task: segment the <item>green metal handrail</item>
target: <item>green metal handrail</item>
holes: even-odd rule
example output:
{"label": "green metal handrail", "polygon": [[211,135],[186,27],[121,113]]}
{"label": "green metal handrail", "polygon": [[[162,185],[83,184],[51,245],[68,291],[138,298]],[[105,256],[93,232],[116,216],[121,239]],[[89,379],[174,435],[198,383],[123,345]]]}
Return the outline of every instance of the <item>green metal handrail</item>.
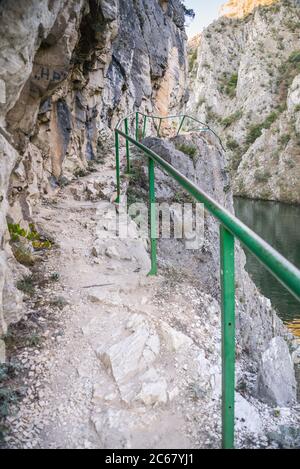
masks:
{"label": "green metal handrail", "polygon": [[[116,202],[120,202],[120,151],[119,138],[123,137],[126,141],[127,171],[130,172],[130,154],[129,143],[140,149],[148,157],[149,171],[150,232],[151,248],[151,270],[149,275],[155,275],[157,271],[156,209],[155,204],[155,164],[159,165],[162,169],[172,177],[192,196],[199,202],[204,204],[205,208],[220,222],[220,269],[221,291],[222,327],[222,448],[227,449],[234,448],[234,422],[235,370],[235,237],[239,240],[299,302],[300,300],[300,271],[254,232],[237,218],[166,161],[139,141],[140,130],[139,125],[139,116],[143,116],[143,136],[144,134],[145,122],[153,117],[137,112],[135,116],[135,139],[129,135],[128,117],[121,120],[115,130],[116,166],[118,195]],[[182,116],[171,116],[181,118],[177,136],[183,127],[182,120],[189,118],[203,125],[195,118],[184,115]],[[125,133],[120,129],[121,123],[125,121]],[[205,129],[215,134],[207,125]],[[156,119],[165,119],[153,116]]]}
{"label": "green metal handrail", "polygon": [[218,140],[224,152],[225,150],[222,141],[217,133],[210,127],[205,123],[202,122],[195,117],[184,114],[170,116],[166,116],[162,117],[154,115],[149,116],[138,111],[139,112],[133,112],[126,117],[119,120],[115,129],[116,130],[120,130],[120,125],[124,122],[125,127],[125,131],[127,134],[126,128],[126,124],[128,127],[128,121],[131,116],[135,115],[136,123],[136,139],[138,142],[139,138],[138,132],[139,126],[139,116],[143,116],[143,129],[142,133],[143,139],[145,136],[146,125],[148,119],[155,120],[159,120],[159,124],[157,134],[157,136],[160,136],[160,131],[162,122],[166,120],[175,119],[180,119],[180,124],[176,135],[179,135],[180,131],[181,131],[184,124],[185,120],[189,119],[204,127],[196,130],[199,131],[204,131],[202,132],[208,131],[212,133]]}

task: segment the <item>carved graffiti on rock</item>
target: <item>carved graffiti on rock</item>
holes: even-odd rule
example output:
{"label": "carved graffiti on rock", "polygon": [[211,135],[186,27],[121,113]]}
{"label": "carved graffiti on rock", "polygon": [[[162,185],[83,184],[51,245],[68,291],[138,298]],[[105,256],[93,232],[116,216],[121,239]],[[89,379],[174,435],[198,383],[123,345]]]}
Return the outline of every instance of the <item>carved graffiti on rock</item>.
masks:
{"label": "carved graffiti on rock", "polygon": [[33,79],[39,81],[55,82],[59,82],[63,80],[67,77],[67,73],[66,71],[48,67],[49,66],[35,66],[34,69]]}

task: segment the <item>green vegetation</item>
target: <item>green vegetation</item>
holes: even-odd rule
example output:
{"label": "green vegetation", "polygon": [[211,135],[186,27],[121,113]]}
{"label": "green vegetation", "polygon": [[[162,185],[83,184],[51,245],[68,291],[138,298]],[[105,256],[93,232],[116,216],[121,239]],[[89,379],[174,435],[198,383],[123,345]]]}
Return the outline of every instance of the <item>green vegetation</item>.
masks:
{"label": "green vegetation", "polygon": [[16,393],[12,391],[12,390],[8,388],[4,388],[0,387],[0,417],[5,417],[8,415],[8,411],[9,405],[17,402]]}
{"label": "green vegetation", "polygon": [[238,149],[239,147],[239,146],[238,142],[234,139],[230,137],[227,140],[226,145],[229,150],[233,151]]}
{"label": "green vegetation", "polygon": [[90,173],[89,172],[81,168],[74,170],[74,176],[77,178],[81,178],[86,176]]}
{"label": "green vegetation", "polygon": [[259,183],[264,183],[268,182],[271,176],[270,172],[266,171],[267,172],[260,171],[256,171],[255,175],[254,176],[256,182]]}
{"label": "green vegetation", "polygon": [[145,176],[142,164],[135,162],[131,166],[131,174],[125,177],[129,178],[129,183],[127,191],[127,203],[128,207],[136,203],[143,202],[143,189],[148,189],[147,182],[147,178]]}
{"label": "green vegetation", "polygon": [[33,223],[29,224],[29,229],[26,231],[25,229],[21,228],[19,224],[14,224],[8,223],[8,228],[11,238],[11,242],[15,243],[26,240],[30,242],[32,246],[35,250],[51,249],[53,243],[49,240],[42,237],[37,231]]}
{"label": "green vegetation", "polygon": [[291,136],[288,134],[286,134],[284,135],[279,138],[279,142],[282,147],[284,147],[288,144],[291,139]]}
{"label": "green vegetation", "polygon": [[182,189],[179,190],[179,191],[175,193],[173,200],[176,203],[180,204],[191,203],[191,204],[195,203],[195,199],[188,193]]}
{"label": "green vegetation", "polygon": [[60,278],[60,274],[56,272],[53,272],[50,277],[50,280],[54,282],[58,282]]}
{"label": "green vegetation", "polygon": [[265,129],[269,129],[274,122],[276,121],[279,116],[280,109],[279,108],[279,112],[273,112],[262,122],[263,123],[251,125],[249,129],[246,138],[246,143],[248,147],[252,144],[262,135],[262,131]]}
{"label": "green vegetation", "polygon": [[22,237],[28,239],[34,239],[34,237],[32,231],[28,232],[25,229],[21,228],[19,224],[14,224],[8,223],[8,229],[11,237],[11,241],[20,241],[21,236]]}
{"label": "green vegetation", "polygon": [[197,147],[193,146],[195,145],[183,144],[178,144],[176,143],[175,145],[177,150],[195,159],[197,155]]}
{"label": "green vegetation", "polygon": [[281,412],[280,409],[274,409],[274,417],[279,418],[281,416]]}
{"label": "green vegetation", "polygon": [[41,335],[36,332],[32,332],[31,334],[27,336],[26,341],[25,340],[26,347],[34,348],[39,347],[42,343],[43,340]]}
{"label": "green vegetation", "polygon": [[[9,415],[9,410],[11,405],[16,405],[20,398],[20,394],[18,391],[14,390],[11,382],[15,375],[17,371],[17,367],[10,364],[0,364],[0,421]],[[3,442],[8,430],[6,426],[0,423],[0,443]]]}
{"label": "green vegetation", "polygon": [[220,78],[219,79],[220,85],[219,89],[221,93],[225,93],[227,95],[231,98],[234,98],[236,95],[236,90],[238,82],[238,73],[235,73],[230,76],[226,73],[224,72]]}
{"label": "green vegetation", "polygon": [[265,6],[263,7],[266,11],[270,11],[273,14],[275,14],[279,12],[281,7],[280,4],[276,4],[276,3],[274,4],[269,6]]}
{"label": "green vegetation", "polygon": [[222,119],[221,123],[224,127],[228,127],[230,126],[235,122],[236,122],[241,118],[243,114],[241,110],[239,110],[234,113],[223,119]]}
{"label": "green vegetation", "polygon": [[238,74],[236,73],[232,75],[228,81],[225,91],[228,96],[232,98],[235,97],[238,80]]}
{"label": "green vegetation", "polygon": [[52,307],[56,307],[61,310],[62,310],[66,307],[68,303],[66,299],[64,297],[58,296],[60,297],[57,297],[52,300],[51,300],[50,304]]}
{"label": "green vegetation", "polygon": [[300,29],[300,22],[295,21],[290,19],[288,19],[285,23],[286,28],[293,32],[295,32]]}
{"label": "green vegetation", "polygon": [[276,121],[278,117],[278,113],[274,111],[265,119],[264,124],[265,128],[270,128],[272,124]]}
{"label": "green vegetation", "polygon": [[43,334],[42,336],[43,328],[36,320],[39,313],[35,312],[33,317],[31,314],[28,318],[22,320],[15,324],[11,324],[5,337],[5,342],[7,349],[12,353],[18,350],[21,350],[27,347],[37,347],[42,345],[43,339]]}
{"label": "green vegetation", "polygon": [[257,125],[253,125],[250,127],[246,137],[246,144],[250,146],[253,143],[262,135],[262,131],[264,128],[263,124],[259,124]]}
{"label": "green vegetation", "polygon": [[192,9],[187,8],[183,3],[182,6],[184,10],[184,14],[189,17],[193,19],[195,18],[195,11]]}
{"label": "green vegetation", "polygon": [[70,180],[64,176],[60,176],[57,181],[59,187],[62,188],[66,187],[70,184]]}
{"label": "green vegetation", "polygon": [[189,55],[188,60],[189,58],[189,71],[191,72],[194,68],[195,62],[196,64],[197,56],[197,48],[195,48]]}
{"label": "green vegetation", "polygon": [[300,63],[300,51],[298,50],[296,51],[294,51],[290,56],[288,60],[288,62],[293,63]]}
{"label": "green vegetation", "polygon": [[220,116],[216,113],[213,111],[211,106],[210,105],[207,109],[207,121],[210,122],[220,122]]}
{"label": "green vegetation", "polygon": [[34,288],[35,288],[33,276],[31,275],[23,277],[23,279],[18,281],[17,284],[17,288],[24,293],[30,296],[32,296],[34,293]]}
{"label": "green vegetation", "polygon": [[201,97],[201,99],[200,97],[197,103],[197,109],[198,109],[206,102],[205,98]]}

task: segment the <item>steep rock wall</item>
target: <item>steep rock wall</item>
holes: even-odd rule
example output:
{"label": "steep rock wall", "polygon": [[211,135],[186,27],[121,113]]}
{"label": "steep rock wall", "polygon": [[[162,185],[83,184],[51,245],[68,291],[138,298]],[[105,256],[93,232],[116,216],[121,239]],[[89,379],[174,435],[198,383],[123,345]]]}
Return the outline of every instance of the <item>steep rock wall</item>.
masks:
{"label": "steep rock wall", "polygon": [[233,176],[233,187],[236,195],[269,200],[278,200],[290,203],[300,203],[300,157],[299,134],[300,103],[299,98],[300,48],[299,50],[300,16],[299,2],[292,0],[275,2],[272,6],[257,8],[245,18],[235,19],[223,17],[207,28],[202,35],[200,45],[196,53],[190,52],[190,82],[191,96],[187,110],[207,122],[222,136],[228,152],[229,161]]}
{"label": "steep rock wall", "polygon": [[[25,2],[3,0],[0,5],[0,215],[0,337],[5,333],[7,324],[19,318],[21,313],[21,297],[15,288],[11,272],[14,268],[15,262],[9,244],[6,222],[7,214],[11,222],[27,226],[32,221],[32,208],[42,196],[46,196],[74,177],[75,172],[86,169],[90,162],[100,158],[110,149],[112,142],[112,130],[120,116],[137,109],[166,113],[181,106],[186,98],[184,86],[187,72],[185,48],[184,10],[179,0],[162,1],[154,0],[29,0]],[[19,275],[25,271],[18,267]]]}
{"label": "steep rock wall", "polygon": [[270,5],[274,3],[279,0],[230,0],[221,7],[220,14],[226,16],[233,18],[242,18],[250,14],[253,10],[259,6],[266,6]]}

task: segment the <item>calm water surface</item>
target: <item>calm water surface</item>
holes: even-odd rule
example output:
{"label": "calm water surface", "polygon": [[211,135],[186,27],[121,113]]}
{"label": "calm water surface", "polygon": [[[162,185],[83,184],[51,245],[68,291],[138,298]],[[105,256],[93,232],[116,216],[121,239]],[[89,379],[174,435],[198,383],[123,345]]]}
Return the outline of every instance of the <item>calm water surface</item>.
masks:
{"label": "calm water surface", "polygon": [[[255,201],[247,199],[235,198],[235,208],[237,217],[239,218],[295,265],[300,269],[300,207],[280,203],[260,201]],[[262,293],[271,300],[279,315],[292,331],[296,335],[300,337],[300,303],[281,286],[274,278],[250,253],[246,252],[247,258],[247,270]]]}

